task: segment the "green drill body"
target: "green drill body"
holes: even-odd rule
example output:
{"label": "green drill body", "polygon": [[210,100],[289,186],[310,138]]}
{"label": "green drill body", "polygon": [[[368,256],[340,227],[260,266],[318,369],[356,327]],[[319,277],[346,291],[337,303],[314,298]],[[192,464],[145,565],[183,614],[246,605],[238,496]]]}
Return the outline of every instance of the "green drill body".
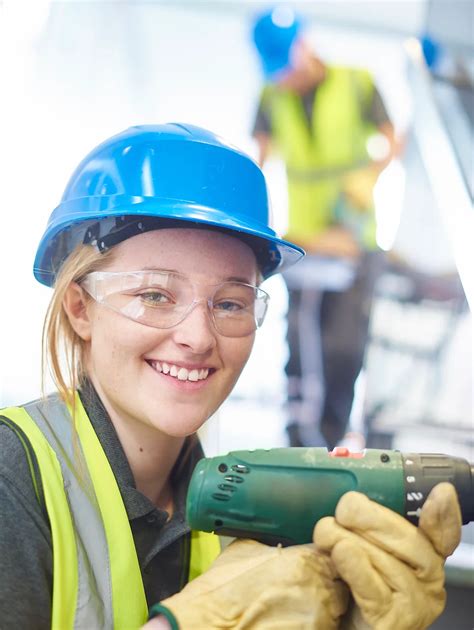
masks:
{"label": "green drill body", "polygon": [[473,521],[472,481],[471,466],[465,460],[437,454],[403,454],[397,451],[368,449],[361,453],[351,453],[343,447],[328,453],[327,448],[278,448],[266,450],[235,451],[225,455],[201,460],[196,467],[189,487],[187,505],[187,519],[193,530],[212,531],[224,535],[253,538],[267,543],[288,545],[311,542],[314,525],[322,517],[332,515],[341,496],[351,490],[358,491],[416,523],[422,506],[431,488],[441,481],[451,481],[457,489],[465,522]]}

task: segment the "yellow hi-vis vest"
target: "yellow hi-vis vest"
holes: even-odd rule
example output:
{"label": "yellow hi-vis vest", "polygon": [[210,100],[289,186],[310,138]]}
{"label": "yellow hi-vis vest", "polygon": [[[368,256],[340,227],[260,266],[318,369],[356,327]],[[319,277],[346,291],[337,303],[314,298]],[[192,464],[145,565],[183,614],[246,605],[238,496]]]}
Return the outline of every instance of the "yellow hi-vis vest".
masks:
{"label": "yellow hi-vis vest", "polygon": [[[313,105],[311,125],[309,125],[301,98],[293,92],[274,85],[266,85],[262,95],[262,107],[269,113],[273,140],[285,163],[288,178],[289,228],[286,237],[297,242],[305,242],[310,237],[319,233],[337,220],[361,234],[355,234],[363,244],[370,247],[374,246],[375,226],[372,198],[369,193],[369,206],[362,211],[361,216],[347,217],[335,217],[334,212],[341,194],[344,190],[344,178],[350,172],[369,163],[366,147],[367,138],[375,132],[375,127],[364,119],[364,109],[370,106],[374,88],[369,72],[349,68],[328,66],[325,80],[317,88]],[[377,179],[373,178],[372,187]]]}
{"label": "yellow hi-vis vest", "polygon": [[[147,605],[141,573],[129,521],[119,489],[110,465],[77,393],[74,428],[70,411],[57,395],[19,407],[12,407],[0,411],[1,420],[12,428],[23,443],[32,473],[33,485],[38,496],[37,484],[29,452],[31,446],[37,459],[52,534],[53,566],[52,630],[135,630],[147,621]],[[192,532],[191,539],[190,580],[208,568],[220,551],[218,536],[201,532]]]}

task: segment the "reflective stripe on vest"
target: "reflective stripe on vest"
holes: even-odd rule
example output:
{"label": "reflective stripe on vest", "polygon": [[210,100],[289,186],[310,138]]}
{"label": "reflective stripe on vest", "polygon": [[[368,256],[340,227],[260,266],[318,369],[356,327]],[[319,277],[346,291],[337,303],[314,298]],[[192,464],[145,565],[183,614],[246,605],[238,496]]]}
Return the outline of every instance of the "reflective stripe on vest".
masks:
{"label": "reflective stripe on vest", "polygon": [[[341,191],[344,174],[367,163],[366,141],[375,130],[375,126],[364,121],[362,113],[365,106],[370,104],[373,93],[373,83],[369,73],[348,68],[328,67],[326,79],[316,90],[310,129],[300,96],[272,85],[265,88],[262,100],[263,107],[271,114],[272,135],[286,165],[288,177],[289,225],[288,238],[304,239],[323,230],[334,220],[333,212]],[[373,222],[373,212],[369,218]]]}
{"label": "reflective stripe on vest", "polygon": [[[79,398],[76,393],[75,431],[67,407],[56,394],[43,401],[36,401],[21,408],[4,409],[1,413],[12,421],[25,433],[36,455],[41,476],[46,506],[51,526],[53,549],[53,576],[52,629],[60,630],[101,628],[119,630],[139,628],[147,620],[147,606],[140,569],[128,518],[119,489],[109,463]],[[220,552],[218,536],[193,532],[190,565],[190,579],[206,570]]]}

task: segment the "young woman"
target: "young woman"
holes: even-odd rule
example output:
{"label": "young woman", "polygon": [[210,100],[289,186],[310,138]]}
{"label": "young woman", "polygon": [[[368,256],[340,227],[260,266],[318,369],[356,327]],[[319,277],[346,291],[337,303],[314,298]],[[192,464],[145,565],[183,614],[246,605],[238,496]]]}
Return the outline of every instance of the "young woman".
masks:
{"label": "young woman", "polygon": [[[269,298],[260,281],[296,262],[304,254],[299,248],[278,238],[269,226],[267,191],[262,173],[250,158],[205,130],[182,124],[134,127],[97,146],[78,166],[41,239],[33,269],[37,280],[54,288],[44,330],[45,352],[58,392],[42,399],[0,412],[0,546],[2,573],[0,584],[0,625],[2,629],[137,629],[151,617],[146,628],[337,628],[348,605],[348,585],[359,607],[356,611],[377,628],[423,628],[440,613],[443,605],[443,563],[460,533],[455,493],[445,484],[426,505],[421,530],[354,492],[342,498],[336,519],[325,519],[316,526],[315,545],[273,548],[251,541],[235,541],[220,556],[217,536],[190,531],[183,516],[187,486],[196,461],[204,455],[195,433],[231,392],[249,356],[257,329],[263,322]],[[358,563],[357,571],[347,560],[347,548]]]}

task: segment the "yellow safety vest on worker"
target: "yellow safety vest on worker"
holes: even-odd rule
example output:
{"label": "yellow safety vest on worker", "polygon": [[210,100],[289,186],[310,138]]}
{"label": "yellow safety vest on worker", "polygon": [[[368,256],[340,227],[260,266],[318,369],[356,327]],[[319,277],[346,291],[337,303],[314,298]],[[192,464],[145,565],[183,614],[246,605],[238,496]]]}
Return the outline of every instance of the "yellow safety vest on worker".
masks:
{"label": "yellow safety vest on worker", "polygon": [[364,119],[363,110],[370,107],[374,86],[369,72],[349,68],[328,66],[325,79],[317,88],[313,105],[311,126],[308,122],[301,98],[293,92],[271,84],[265,87],[262,96],[262,106],[270,115],[272,137],[285,163],[288,178],[289,214],[289,227],[286,238],[298,242],[304,242],[311,235],[317,234],[336,221],[342,219],[342,223],[351,224],[351,217],[335,217],[334,213],[341,193],[353,194],[362,200],[353,221],[355,231],[364,232],[355,235],[365,247],[373,247],[375,243],[375,225],[372,194],[377,175],[374,169],[366,169],[369,161],[366,145],[368,137],[376,132],[375,126]]}
{"label": "yellow safety vest on worker", "polygon": [[[29,445],[33,449],[39,467],[45,503],[51,527],[53,552],[52,630],[69,630],[99,628],[119,630],[135,630],[146,622],[148,610],[141,573],[128,517],[114,474],[80,399],[76,393],[75,400],[74,427],[72,422],[71,411],[57,394],[21,407],[12,407],[0,411],[3,421],[13,429],[23,443],[30,468],[35,491],[39,496],[33,464],[29,455]],[[189,580],[207,570],[220,551],[219,539],[216,535],[192,531]]]}

